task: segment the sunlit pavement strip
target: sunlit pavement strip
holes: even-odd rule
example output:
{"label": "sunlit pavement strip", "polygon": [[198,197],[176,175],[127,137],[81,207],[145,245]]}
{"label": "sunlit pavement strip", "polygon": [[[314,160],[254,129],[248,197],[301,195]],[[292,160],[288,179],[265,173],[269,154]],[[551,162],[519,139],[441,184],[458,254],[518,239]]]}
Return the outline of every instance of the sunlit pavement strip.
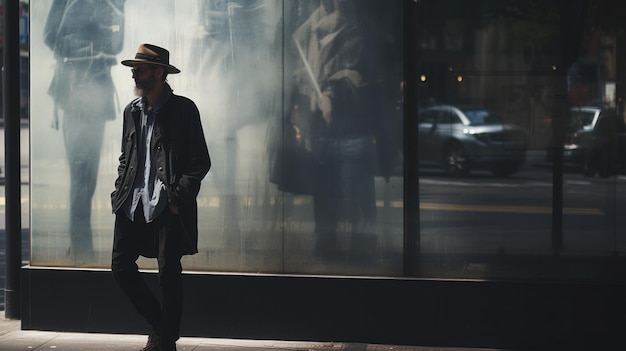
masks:
{"label": "sunlit pavement strip", "polygon": [[[146,343],[147,335],[125,335],[90,333],[53,332],[43,331],[13,331],[0,336],[0,350],[76,350],[87,351],[118,350],[138,350]],[[177,343],[177,349],[182,351],[187,350],[272,350],[277,351],[310,350],[344,350],[345,344],[341,343],[273,341],[267,340],[247,340],[225,339],[199,338],[181,337]],[[409,347],[404,347],[401,349],[416,350],[419,348]],[[388,346],[387,350],[398,349],[398,347]]]}
{"label": "sunlit pavement strip", "polygon": [[[214,339],[204,339],[201,345],[230,346],[257,348],[262,348],[272,350],[343,350],[343,344],[330,342],[326,343],[322,342],[303,342],[281,341],[260,340]],[[185,338],[181,338],[181,341],[184,342]]]}

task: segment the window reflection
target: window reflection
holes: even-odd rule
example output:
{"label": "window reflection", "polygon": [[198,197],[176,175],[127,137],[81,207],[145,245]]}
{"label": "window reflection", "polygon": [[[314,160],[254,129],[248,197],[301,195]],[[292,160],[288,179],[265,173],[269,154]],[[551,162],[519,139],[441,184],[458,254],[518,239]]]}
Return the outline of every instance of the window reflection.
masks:
{"label": "window reflection", "polygon": [[[379,27],[365,22],[369,13],[363,8],[374,3],[342,1],[321,1],[319,5],[311,6],[310,2],[288,2],[285,25],[285,102],[287,114],[284,119],[285,140],[294,143],[278,145],[277,152],[297,150],[293,155],[278,154],[274,171],[277,185],[283,190],[310,195],[313,209],[313,258],[315,262],[353,266],[372,264],[382,259],[382,237],[378,234],[375,176],[387,179],[391,177],[393,157],[393,106],[385,91],[385,85],[392,76],[385,76],[390,70],[381,54],[382,44],[376,36]],[[307,173],[291,174],[296,167],[285,160],[299,163],[298,172],[305,168]],[[286,183],[283,175],[295,184]],[[285,245],[291,245],[291,240],[286,240]]]}
{"label": "window reflection", "polygon": [[[539,9],[527,4],[508,2],[493,3],[478,1],[468,3],[450,0],[420,4],[422,26],[419,30],[418,89],[419,119],[421,254],[426,263],[420,271],[429,276],[438,268],[426,259],[432,256],[437,264],[449,264],[450,270],[439,271],[433,276],[500,277],[508,275],[533,278],[549,276],[553,279],[578,279],[576,269],[536,268],[535,263],[563,255],[577,257],[607,256],[617,251],[623,239],[615,230],[625,224],[613,211],[621,206],[622,176],[614,169],[608,178],[607,164],[617,168],[625,153],[618,151],[620,123],[611,123],[609,137],[595,137],[605,140],[602,149],[615,151],[601,153],[591,140],[593,127],[583,126],[601,111],[615,117],[613,121],[623,121],[623,109],[615,92],[614,82],[620,76],[614,71],[616,35],[624,25],[610,21],[601,1],[592,2],[584,11],[576,12],[574,4],[542,4]],[[447,172],[454,177],[446,176],[438,169],[423,167],[427,161],[458,170],[462,164],[476,170],[485,158],[473,146],[459,147],[438,157],[431,155],[442,148],[434,145],[435,135],[450,134],[449,142],[461,145],[443,111],[432,111],[438,106],[452,106],[461,110],[466,106],[485,108],[501,116],[501,126],[516,125],[525,131],[525,160],[516,172]],[[477,128],[463,128],[462,136],[472,136],[478,145],[487,145],[494,138]],[[613,29],[601,32],[589,24],[606,22]],[[603,178],[595,177],[599,163],[604,164]],[[603,274],[592,272],[584,279],[594,279]],[[511,154],[504,159],[513,162],[518,157]],[[464,273],[450,273],[457,268]]]}
{"label": "window reflection", "polygon": [[[447,0],[415,2],[417,33],[404,33],[403,1],[353,0],[265,0],[243,1],[126,0],[123,7],[126,23],[120,56],[131,57],[139,42],[152,42],[170,48],[185,76],[171,78],[175,87],[198,103],[215,166],[203,183],[198,200],[200,208],[200,253],[185,259],[186,270],[315,274],[401,275],[404,236],[419,238],[416,269],[420,276],[497,278],[536,277],[534,263],[565,256],[576,260],[620,254],[625,250],[623,211],[624,154],[622,137],[624,72],[619,59],[624,24],[606,13],[600,1],[591,1],[588,11],[573,19],[570,4]],[[72,221],[70,162],[63,134],[50,129],[55,102],[47,93],[60,59],[44,43],[44,29],[53,1],[42,0],[31,3],[31,96],[31,188],[32,265],[76,266],[79,262],[69,255]],[[103,132],[98,164],[94,193],[78,218],[90,224],[94,254],[82,264],[108,268],[113,224],[108,202],[119,152],[120,132],[117,118],[92,129]],[[128,101],[133,97],[128,71],[115,64],[109,68],[114,89],[99,92],[116,116],[121,114],[114,100]],[[404,101],[415,101],[419,110],[407,112],[406,118],[416,118],[416,150],[404,150]],[[404,234],[404,204],[409,201],[420,201],[419,232]],[[456,112],[471,107],[490,112],[476,125],[464,125]],[[574,268],[541,273],[556,279],[580,279]],[[419,182],[419,199],[404,199],[405,182]],[[451,148],[453,133],[473,141],[467,148]],[[419,179],[402,179],[404,167],[419,168]],[[417,70],[417,82],[406,82],[405,64]],[[593,112],[592,122],[604,120],[602,132],[586,124]],[[419,162],[404,161],[407,151],[419,153]],[[407,50],[416,50],[418,60],[406,63]],[[106,111],[91,99],[86,111]],[[593,271],[581,279],[594,279],[598,275]],[[57,99],[62,118],[68,114]],[[404,96],[408,85],[416,95]],[[403,45],[407,36],[414,47]],[[158,17],[162,26],[150,25]]]}
{"label": "window reflection", "polygon": [[47,16],[43,30],[43,39],[45,44],[53,53],[55,62],[53,75],[48,91],[53,100],[52,115],[52,130],[61,130],[69,175],[64,177],[69,187],[69,199],[67,219],[68,224],[64,231],[69,232],[69,243],[65,258],[78,264],[90,264],[95,257],[92,233],[92,201],[96,188],[105,122],[115,119],[115,89],[111,75],[111,66],[116,64],[116,55],[122,50],[124,35],[124,1],[87,1],[53,1]]}

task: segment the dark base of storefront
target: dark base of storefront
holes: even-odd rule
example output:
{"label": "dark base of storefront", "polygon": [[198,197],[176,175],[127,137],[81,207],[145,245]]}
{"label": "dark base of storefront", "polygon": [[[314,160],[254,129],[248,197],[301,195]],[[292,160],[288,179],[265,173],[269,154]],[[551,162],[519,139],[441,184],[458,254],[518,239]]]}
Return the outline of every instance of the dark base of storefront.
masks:
{"label": "dark base of storefront", "polygon": [[[259,275],[242,275],[189,273],[184,276],[186,298],[182,334],[188,336],[247,339],[353,342],[399,345],[478,347],[512,349],[625,349],[626,343],[623,332],[626,328],[626,286],[618,284],[602,284],[460,280],[436,280]],[[115,285],[109,271],[24,267],[22,271],[22,329],[41,330],[114,333],[147,333],[147,328]],[[156,274],[147,272],[145,276],[151,286],[157,287]]]}

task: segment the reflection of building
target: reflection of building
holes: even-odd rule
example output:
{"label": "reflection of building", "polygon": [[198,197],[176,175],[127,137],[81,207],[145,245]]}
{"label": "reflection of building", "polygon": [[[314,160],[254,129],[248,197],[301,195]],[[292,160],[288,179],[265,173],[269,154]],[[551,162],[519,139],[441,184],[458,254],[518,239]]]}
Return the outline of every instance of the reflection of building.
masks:
{"label": "reflection of building", "polygon": [[[560,54],[553,49],[559,44],[542,37],[541,34],[524,34],[518,41],[510,41],[511,37],[519,34],[525,24],[513,17],[506,20],[496,20],[482,27],[472,27],[472,21],[451,19],[440,26],[444,29],[437,36],[426,30],[421,42],[418,70],[423,80],[419,82],[418,98],[425,101],[466,105],[466,104],[486,106],[502,113],[511,121],[527,127],[532,131],[531,148],[546,147],[550,137],[544,121],[551,113],[551,99],[554,94],[551,81],[555,74],[562,75],[563,70],[556,67]],[[598,31],[591,34],[590,44],[582,55],[582,59],[567,69],[569,98],[571,104],[615,107],[616,97],[615,83],[617,79],[615,59],[615,37]],[[542,30],[549,32],[555,30],[545,24]]]}

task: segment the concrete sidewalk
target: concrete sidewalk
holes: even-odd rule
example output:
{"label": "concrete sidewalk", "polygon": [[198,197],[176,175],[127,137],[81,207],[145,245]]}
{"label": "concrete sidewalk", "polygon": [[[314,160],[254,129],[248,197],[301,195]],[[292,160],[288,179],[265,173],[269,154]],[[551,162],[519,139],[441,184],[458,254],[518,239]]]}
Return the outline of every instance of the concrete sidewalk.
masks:
{"label": "concrete sidewalk", "polygon": [[[138,351],[145,346],[147,336],[141,335],[129,335],[36,331],[21,330],[20,320],[8,320],[4,318],[4,311],[0,311],[0,351],[38,350],[69,351]],[[478,350],[480,349],[457,348],[422,347],[349,343],[275,341],[267,340],[249,340],[198,338],[183,337],[177,343],[177,351],[242,351],[265,350],[288,351],[392,351],[445,351]]]}

